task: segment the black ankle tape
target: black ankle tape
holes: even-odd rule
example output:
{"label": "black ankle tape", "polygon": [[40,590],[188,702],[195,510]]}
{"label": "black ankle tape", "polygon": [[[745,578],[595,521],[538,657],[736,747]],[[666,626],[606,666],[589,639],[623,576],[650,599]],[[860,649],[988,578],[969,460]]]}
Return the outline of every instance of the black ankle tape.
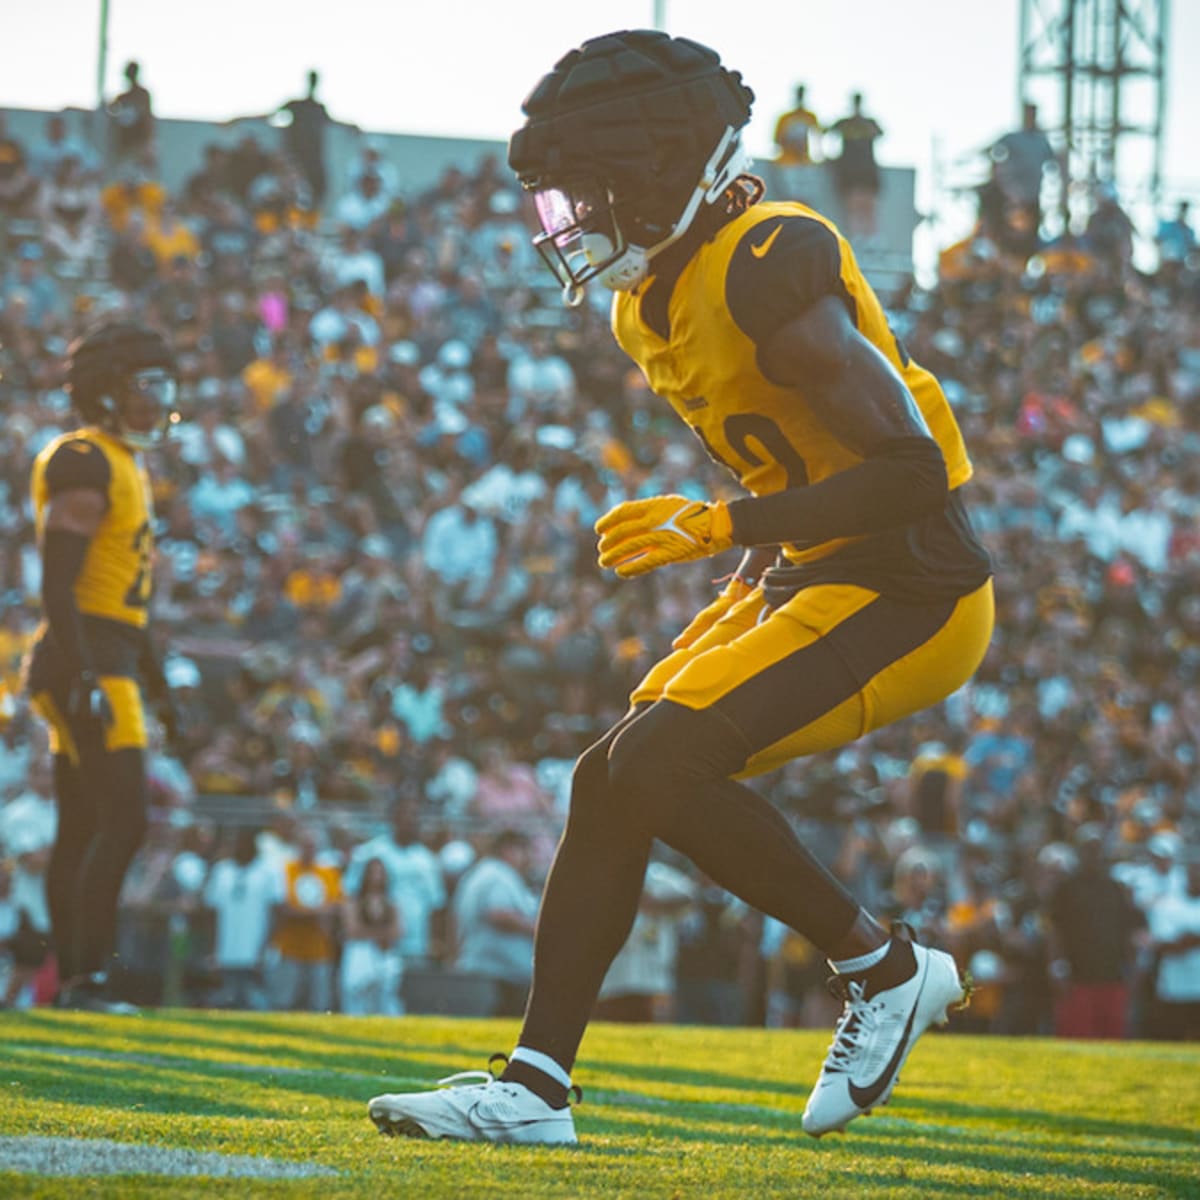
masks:
{"label": "black ankle tape", "polygon": [[559,1109],[567,1107],[569,1102],[567,1088],[540,1070],[523,1061],[510,1061],[500,1076],[501,1081],[521,1084],[540,1097],[552,1108]]}
{"label": "black ankle tape", "polygon": [[893,936],[890,942],[888,952],[880,963],[862,973],[861,977],[865,988],[865,995],[869,998],[878,993],[899,985],[912,978],[916,971],[916,960],[910,941]]}

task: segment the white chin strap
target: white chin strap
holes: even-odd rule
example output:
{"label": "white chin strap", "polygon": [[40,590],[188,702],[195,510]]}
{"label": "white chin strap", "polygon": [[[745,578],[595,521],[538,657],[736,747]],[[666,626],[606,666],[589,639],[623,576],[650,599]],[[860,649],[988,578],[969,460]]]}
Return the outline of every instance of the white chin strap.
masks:
{"label": "white chin strap", "polygon": [[[646,248],[631,244],[594,277],[604,286],[615,291],[630,291],[648,276],[651,259],[683,236],[691,226],[702,205],[714,203],[737,177],[746,171],[750,161],[740,142],[738,129],[728,126],[706,164],[703,172],[683,212],[668,235],[652,247]],[[603,235],[588,235],[605,245],[589,248],[585,242],[584,251],[590,261],[603,261],[602,249],[611,255],[613,246]],[[566,302],[573,303],[568,293]]]}

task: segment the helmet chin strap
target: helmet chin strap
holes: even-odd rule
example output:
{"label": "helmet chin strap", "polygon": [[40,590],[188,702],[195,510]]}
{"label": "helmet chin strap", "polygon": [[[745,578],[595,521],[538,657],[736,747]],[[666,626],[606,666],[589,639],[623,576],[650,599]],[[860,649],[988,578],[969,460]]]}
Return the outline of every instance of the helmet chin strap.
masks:
{"label": "helmet chin strap", "polygon": [[[735,178],[746,170],[749,164],[749,157],[741,146],[738,129],[728,125],[705,166],[702,175],[682,213],[668,235],[649,249],[628,243],[621,254],[595,276],[603,286],[619,292],[633,289],[647,277],[651,258],[677,241],[687,232],[703,204],[713,204],[724,192]],[[569,284],[564,294],[565,303],[574,306],[567,293],[572,290]]]}

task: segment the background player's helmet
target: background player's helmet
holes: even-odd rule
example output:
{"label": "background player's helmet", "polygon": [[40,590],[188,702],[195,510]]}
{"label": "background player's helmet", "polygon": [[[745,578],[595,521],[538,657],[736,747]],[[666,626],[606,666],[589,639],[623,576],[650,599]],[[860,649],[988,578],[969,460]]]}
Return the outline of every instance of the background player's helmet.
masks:
{"label": "background player's helmet", "polygon": [[523,186],[532,193],[543,230],[533,243],[564,286],[567,303],[578,303],[584,283],[594,278],[614,290],[629,290],[646,277],[650,259],[687,232],[702,206],[718,201],[749,162],[740,144],[740,131],[748,121],[754,96],[738,73],[724,69],[716,52],[696,42],[655,31],[622,31],[589,40],[563,57],[523,101],[527,121],[510,139],[508,159]]}
{"label": "background player's helmet", "polygon": [[136,449],[145,449],[162,441],[179,416],[174,407],[176,391],[176,362],[170,347],[160,334],[146,326],[128,321],[109,321],[87,331],[69,347],[67,354],[67,385],[73,405],[84,421],[102,428]]}

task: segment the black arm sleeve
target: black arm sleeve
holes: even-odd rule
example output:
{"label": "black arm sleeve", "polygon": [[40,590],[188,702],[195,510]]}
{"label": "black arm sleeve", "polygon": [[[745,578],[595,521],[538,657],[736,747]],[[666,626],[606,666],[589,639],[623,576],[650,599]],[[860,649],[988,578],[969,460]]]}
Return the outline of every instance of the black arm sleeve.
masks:
{"label": "black arm sleeve", "polygon": [[98,446],[82,437],[75,437],[63,442],[53,454],[46,465],[45,480],[48,495],[52,498],[63,492],[82,489],[99,491],[107,497],[111,479],[111,468],[105,454]]}
{"label": "black arm sleeve", "polygon": [[944,506],[948,492],[947,474],[940,446],[930,438],[919,436],[889,438],[879,444],[873,456],[851,468],[804,487],[788,489],[766,496],[740,499],[729,503],[735,545],[760,546],[786,542],[815,544],[835,538],[868,535],[907,524]]}
{"label": "black arm sleeve", "polygon": [[83,566],[90,542],[88,537],[72,531],[52,528],[46,530],[43,541],[42,582],[42,606],[50,634],[72,673],[93,672],[93,664],[74,595],[74,584]]}

